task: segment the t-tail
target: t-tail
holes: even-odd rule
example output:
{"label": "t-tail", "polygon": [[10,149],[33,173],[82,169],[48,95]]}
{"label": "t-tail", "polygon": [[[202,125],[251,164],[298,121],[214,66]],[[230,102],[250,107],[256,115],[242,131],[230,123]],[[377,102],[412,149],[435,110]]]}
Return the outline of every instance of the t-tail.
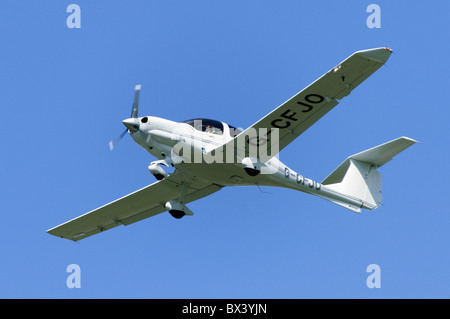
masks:
{"label": "t-tail", "polygon": [[353,211],[357,212],[361,212],[361,208],[372,210],[380,206],[382,202],[381,185],[381,174],[376,170],[391,160],[395,156],[417,142],[409,137],[401,137],[394,140],[375,147],[349,157],[336,168],[322,183],[322,188],[319,196],[324,198]]}

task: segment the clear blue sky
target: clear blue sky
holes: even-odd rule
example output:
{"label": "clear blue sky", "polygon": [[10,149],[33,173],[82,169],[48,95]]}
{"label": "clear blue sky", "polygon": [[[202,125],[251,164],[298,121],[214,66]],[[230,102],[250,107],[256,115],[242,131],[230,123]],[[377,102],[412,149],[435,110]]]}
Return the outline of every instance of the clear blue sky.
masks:
{"label": "clear blue sky", "polygon": [[[2,212],[1,233],[0,298],[450,298],[449,212],[449,97],[449,2],[401,1],[149,1],[28,1],[4,0],[0,5],[1,74],[0,78],[1,134],[0,176]],[[140,114],[177,120],[206,116],[246,128],[357,50],[386,46],[394,50],[389,62],[281,153],[279,159],[295,170],[320,182],[348,156],[404,135],[421,141],[380,169],[383,176],[383,206],[373,212],[353,213],[322,199],[291,190],[272,188],[228,188],[189,205],[196,215],[177,220],[165,213],[126,227],[121,226],[77,243],[47,235],[46,230],[155,181],[146,166],[154,159],[127,136],[112,153],[107,144],[124,129],[121,121],[130,115],[134,84],[142,84]],[[81,7],[81,29],[68,29],[66,7],[73,2]],[[373,2],[381,7],[381,29],[368,29],[366,7]],[[366,266],[377,263],[381,269],[381,288],[368,289]],[[81,288],[68,289],[66,283],[68,264],[81,266]]]}

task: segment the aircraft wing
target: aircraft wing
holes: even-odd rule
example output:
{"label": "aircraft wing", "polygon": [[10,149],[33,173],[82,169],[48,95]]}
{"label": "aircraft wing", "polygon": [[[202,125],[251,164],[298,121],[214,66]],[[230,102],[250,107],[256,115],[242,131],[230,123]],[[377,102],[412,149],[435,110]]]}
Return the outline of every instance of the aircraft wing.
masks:
{"label": "aircraft wing", "polygon": [[[167,201],[179,199],[183,180],[176,172],[167,178],[156,182],[139,190],[62,224],[47,231],[48,233],[59,237],[77,241],[106,230],[110,229],[119,225],[127,225],[158,214],[166,211],[165,204]],[[214,184],[207,184],[203,182],[196,182],[198,183],[189,185],[182,203],[187,203],[207,196],[221,189],[221,186]]]}
{"label": "aircraft wing", "polygon": [[[258,158],[263,162],[276,155],[276,147],[280,151],[339,103],[339,100],[346,96],[386,62],[393,50],[386,48],[378,48],[356,52],[277,108],[221,147],[223,151],[234,150],[235,154],[245,154],[245,157],[250,156]],[[272,156],[261,157],[261,147],[267,148],[264,154]],[[275,138],[276,134],[274,129],[278,129],[279,138]],[[245,138],[245,142],[236,142],[241,138]]]}

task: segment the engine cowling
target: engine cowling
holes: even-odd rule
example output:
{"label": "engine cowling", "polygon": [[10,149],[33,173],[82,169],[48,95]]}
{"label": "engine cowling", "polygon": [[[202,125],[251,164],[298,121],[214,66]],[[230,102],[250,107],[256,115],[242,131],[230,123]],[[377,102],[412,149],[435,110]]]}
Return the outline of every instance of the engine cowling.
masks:
{"label": "engine cowling", "polygon": [[151,163],[148,168],[151,174],[154,175],[157,180],[161,180],[167,177],[167,174],[161,166],[157,163]]}
{"label": "engine cowling", "polygon": [[260,162],[258,159],[249,157],[247,157],[242,160],[242,165],[247,174],[251,176],[257,176],[261,171],[261,167]]}

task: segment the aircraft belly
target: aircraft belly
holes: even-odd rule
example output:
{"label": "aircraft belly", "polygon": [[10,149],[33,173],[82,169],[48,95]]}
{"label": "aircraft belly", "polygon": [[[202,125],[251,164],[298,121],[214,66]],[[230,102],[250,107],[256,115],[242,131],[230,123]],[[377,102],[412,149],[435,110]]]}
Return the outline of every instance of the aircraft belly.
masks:
{"label": "aircraft belly", "polygon": [[189,164],[183,164],[191,173],[195,179],[200,179],[223,186],[249,186],[253,185],[268,186],[283,186],[280,181],[282,176],[281,172],[275,172],[275,174],[260,174],[256,176],[249,176],[242,167],[235,164],[218,163],[206,164],[199,164],[191,163]]}

